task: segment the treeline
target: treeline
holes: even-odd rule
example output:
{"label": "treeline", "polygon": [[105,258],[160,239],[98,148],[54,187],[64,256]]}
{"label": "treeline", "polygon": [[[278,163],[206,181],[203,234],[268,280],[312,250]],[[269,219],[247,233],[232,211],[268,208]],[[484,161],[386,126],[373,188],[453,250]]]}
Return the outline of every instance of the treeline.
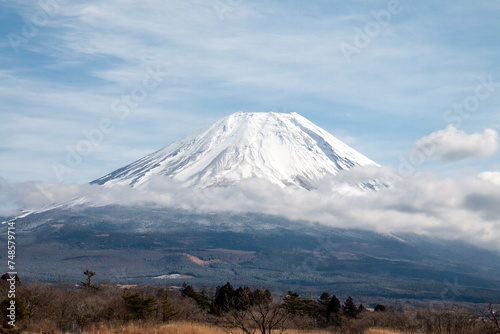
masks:
{"label": "treeline", "polygon": [[260,333],[270,333],[274,330],[281,331],[288,329],[310,330],[315,329],[325,329],[335,333],[363,333],[370,328],[384,328],[407,333],[460,334],[489,334],[500,333],[500,307],[490,304],[482,308],[470,309],[455,307],[436,309],[415,309],[404,311],[393,311],[380,304],[376,304],[372,309],[368,310],[360,303],[358,307],[350,295],[343,303],[334,295],[324,292],[315,300],[303,298],[296,292],[289,291],[283,298],[275,300],[269,290],[251,289],[247,287],[240,287],[235,290],[229,282],[223,286],[218,286],[212,299],[208,297],[205,290],[195,291],[192,286],[186,285],[180,290],[183,296],[191,298],[203,309],[214,316],[213,321],[220,326],[227,329],[226,333],[233,333],[232,329],[237,329],[246,334],[254,333],[255,328]]}
{"label": "treeline", "polygon": [[[407,333],[500,334],[499,307],[492,304],[476,309],[468,309],[456,307],[437,309],[416,309],[401,311],[392,311],[379,304],[367,308],[350,297],[342,300],[326,291],[316,299],[303,298],[297,292],[289,291],[284,297],[276,298],[268,289],[258,289],[242,286],[235,288],[229,282],[210,291],[185,284],[180,288],[143,286],[123,286],[108,284],[94,285],[91,279],[96,273],[86,270],[87,279],[79,284],[54,285],[37,283],[25,284],[18,281],[16,303],[16,329],[51,334],[64,332],[79,333],[98,325],[117,326],[135,322],[160,324],[178,321],[186,321],[215,324],[228,333],[278,333],[286,329],[310,330],[323,329],[333,333],[362,333],[369,328],[384,328]],[[5,306],[10,302],[7,296],[2,302],[1,320],[6,329],[8,320]],[[9,286],[5,280],[0,280],[0,290],[5,296]]]}

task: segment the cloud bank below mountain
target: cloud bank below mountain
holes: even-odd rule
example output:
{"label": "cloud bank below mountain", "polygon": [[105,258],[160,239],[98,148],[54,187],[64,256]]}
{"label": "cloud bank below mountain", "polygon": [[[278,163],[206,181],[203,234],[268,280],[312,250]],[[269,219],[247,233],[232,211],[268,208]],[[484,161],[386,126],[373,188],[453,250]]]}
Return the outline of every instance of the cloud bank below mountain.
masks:
{"label": "cloud bank below mountain", "polygon": [[[233,187],[200,189],[186,188],[168,178],[158,176],[147,186],[137,189],[125,186],[106,188],[94,185],[66,185],[31,182],[11,185],[0,179],[0,214],[13,216],[18,208],[36,209],[54,203],[68,201],[74,198],[86,198],[99,205],[114,204],[167,206],[202,212],[224,211],[241,212],[256,212],[284,216],[290,219],[304,219],[336,227],[365,229],[383,233],[412,232],[447,239],[459,239],[483,248],[500,251],[500,219],[497,205],[500,201],[500,186],[495,172],[483,173],[475,178],[459,179],[448,179],[434,173],[419,173],[407,178],[399,178],[391,168],[357,167],[348,172],[325,178],[320,188],[310,191],[294,187],[282,188],[260,179],[245,179]],[[388,180],[393,186],[379,191],[363,191],[355,184],[373,179]]]}

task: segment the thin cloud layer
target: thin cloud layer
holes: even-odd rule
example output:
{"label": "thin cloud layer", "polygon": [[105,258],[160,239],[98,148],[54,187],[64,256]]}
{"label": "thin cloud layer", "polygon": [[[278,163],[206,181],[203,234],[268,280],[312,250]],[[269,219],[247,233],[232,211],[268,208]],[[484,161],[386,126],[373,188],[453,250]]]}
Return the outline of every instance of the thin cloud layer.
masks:
{"label": "thin cloud layer", "polygon": [[[264,112],[289,107],[331,132],[356,137],[356,148],[381,164],[397,164],[399,155],[411,146],[415,135],[425,133],[428,124],[442,125],[444,114],[453,119],[459,117],[465,129],[468,114],[447,111],[457,102],[470,101],[482,80],[499,82],[499,48],[477,40],[495,40],[500,24],[498,6],[487,3],[472,3],[467,1],[435,2],[432,6],[414,1],[403,1],[387,23],[380,23],[382,13],[388,10],[388,1],[325,1],[313,4],[302,1],[273,2],[265,1],[170,1],[152,0],[141,3],[120,0],[75,2],[55,1],[1,1],[0,6],[4,39],[0,46],[0,132],[5,136],[0,145],[0,160],[10,162],[0,165],[0,172],[10,183],[34,179],[49,182],[87,182],[124,165],[222,117],[237,111]],[[112,119],[114,127],[72,171],[63,175],[53,172],[53,163],[64,163],[70,150],[76,150],[79,144],[88,139],[85,134],[98,128],[103,119]],[[489,83],[479,90],[479,103],[470,118],[486,127],[498,128],[497,109],[500,87]],[[144,94],[141,86],[151,67],[161,69],[161,84]],[[340,46],[349,44],[352,52],[347,58]],[[48,14],[43,9],[47,3],[54,4]],[[126,118],[122,111],[126,106],[130,109]],[[15,35],[19,44],[8,39]],[[48,15],[47,23],[39,20]]]}
{"label": "thin cloud layer", "polygon": [[499,137],[497,131],[489,128],[485,129],[483,133],[478,133],[468,134],[461,130],[457,129],[451,124],[444,129],[433,133],[418,140],[416,147],[420,148],[429,155],[436,158],[444,161],[451,162],[474,158],[484,158],[492,156],[498,152],[499,146]]}
{"label": "thin cloud layer", "polygon": [[[115,203],[125,205],[155,205],[207,212],[219,211],[238,212],[255,212],[284,216],[290,219],[302,219],[336,227],[365,229],[383,233],[411,232],[449,239],[459,239],[484,248],[500,251],[500,220],[497,203],[500,203],[500,186],[483,177],[458,180],[448,179],[433,173],[418,173],[408,178],[398,178],[392,168],[366,169],[361,168],[353,173],[343,173],[324,179],[320,188],[312,191],[292,187],[282,188],[258,179],[246,179],[233,187],[223,188],[187,189],[168,178],[158,177],[147,186],[140,189],[126,187],[114,188],[86,185],[63,185],[32,183],[19,184],[9,188],[3,187],[0,196],[12,198],[8,211],[12,212],[12,205],[34,208],[41,205],[48,205],[54,201],[70,200],[76,197],[82,197],[100,205]],[[370,178],[390,180],[391,187],[377,191],[362,191],[356,184]]]}

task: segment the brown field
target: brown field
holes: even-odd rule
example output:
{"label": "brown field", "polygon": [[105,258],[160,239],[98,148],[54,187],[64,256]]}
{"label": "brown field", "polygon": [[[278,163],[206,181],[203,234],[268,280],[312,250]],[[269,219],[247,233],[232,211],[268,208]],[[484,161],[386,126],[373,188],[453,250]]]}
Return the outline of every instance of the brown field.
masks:
{"label": "brown field", "polygon": [[[130,325],[119,328],[97,328],[83,333],[86,334],[114,334],[118,333],[123,334],[141,334],[145,333],[152,334],[226,334],[222,328],[205,324],[188,323],[184,322],[179,322],[166,325],[155,326],[147,325],[141,326],[136,324],[134,325]],[[283,333],[286,334],[326,334],[332,332],[320,331],[304,331],[288,330]],[[366,334],[393,334],[389,332],[374,332]],[[272,332],[278,334],[279,331]],[[240,332],[235,332],[239,334]]]}
{"label": "brown field", "polygon": [[385,329],[369,329],[363,334],[402,334],[405,332],[393,331]]}
{"label": "brown field", "polygon": [[[205,324],[201,324],[184,322],[176,322],[165,325],[143,324],[130,324],[122,326],[111,326],[113,327],[103,326],[95,327],[85,331],[81,334],[141,334],[145,333],[152,334],[227,334],[222,328]],[[314,331],[306,330],[302,331],[298,330],[287,330],[282,334],[334,334],[330,331]],[[363,333],[366,334],[403,334],[403,332],[399,332],[383,329],[369,329]],[[26,332],[26,334],[40,334],[37,332]],[[233,332],[235,334],[240,334],[241,332]],[[281,333],[278,331],[273,331],[273,333]]]}

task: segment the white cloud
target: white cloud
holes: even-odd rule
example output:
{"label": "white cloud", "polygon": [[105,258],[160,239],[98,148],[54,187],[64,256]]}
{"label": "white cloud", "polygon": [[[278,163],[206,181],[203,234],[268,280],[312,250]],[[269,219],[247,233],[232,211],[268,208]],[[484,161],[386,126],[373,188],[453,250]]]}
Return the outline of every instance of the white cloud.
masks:
{"label": "white cloud", "polygon": [[486,171],[488,172],[483,172],[478,175],[479,179],[491,182],[496,185],[500,186],[500,172]]}
{"label": "white cloud", "polygon": [[489,157],[497,153],[499,148],[499,139],[497,131],[493,129],[485,129],[483,133],[478,133],[468,134],[461,130],[457,129],[451,124],[444,129],[433,133],[418,140],[415,147],[420,149],[427,154],[431,156],[442,160],[451,162],[474,158],[482,158]]}
{"label": "white cloud", "polygon": [[[230,188],[186,189],[168,178],[157,177],[149,186],[139,189],[124,187],[110,189],[98,186],[82,185],[61,185],[34,183],[27,183],[1,188],[0,197],[8,197],[18,206],[33,208],[81,196],[102,204],[118,203],[125,205],[137,205],[154,204],[204,212],[220,211],[243,212],[256,212],[284,216],[290,219],[304,219],[342,228],[358,228],[381,232],[411,232],[449,239],[459,239],[481,247],[500,251],[500,219],[497,205],[500,201],[500,186],[480,178],[457,180],[448,179],[432,173],[419,173],[404,179],[396,177],[391,168],[369,169],[361,168],[353,174],[346,173],[325,179],[320,189],[309,191],[293,187],[282,188],[259,179],[247,179]],[[366,181],[368,177],[387,178],[393,183],[391,188],[378,191],[360,191],[353,183]],[[9,209],[12,213],[12,202]]]}

